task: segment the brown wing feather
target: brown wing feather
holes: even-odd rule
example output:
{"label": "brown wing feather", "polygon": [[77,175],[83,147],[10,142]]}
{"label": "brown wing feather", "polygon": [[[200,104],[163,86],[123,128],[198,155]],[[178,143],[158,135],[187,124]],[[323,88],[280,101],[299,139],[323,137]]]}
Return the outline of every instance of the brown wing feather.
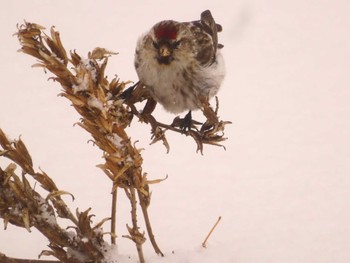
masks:
{"label": "brown wing feather", "polygon": [[222,48],[224,46],[218,43],[218,35],[217,33],[222,31],[222,26],[216,23],[210,11],[207,10],[203,12],[202,11],[200,20],[192,22],[195,26],[192,30],[196,38],[198,43],[201,48],[197,53],[197,58],[203,66],[209,66],[216,61],[216,52],[218,48]]}
{"label": "brown wing feather", "polygon": [[204,30],[212,36],[214,46],[215,50],[215,54],[218,45],[217,26],[214,19],[211,14],[210,10],[205,10],[205,11],[201,13],[201,17],[200,22],[202,23],[203,27]]}

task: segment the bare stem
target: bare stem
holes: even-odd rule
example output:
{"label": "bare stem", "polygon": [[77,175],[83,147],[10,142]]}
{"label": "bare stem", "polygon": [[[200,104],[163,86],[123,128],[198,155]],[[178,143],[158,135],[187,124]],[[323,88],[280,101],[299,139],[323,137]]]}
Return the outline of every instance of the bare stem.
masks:
{"label": "bare stem", "polygon": [[117,189],[116,187],[112,193],[111,216],[111,243],[115,245],[116,243],[116,231],[117,215],[116,217],[117,211]]}
{"label": "bare stem", "polygon": [[131,236],[131,239],[135,242],[137,249],[137,250],[139,257],[140,263],[145,263],[145,261],[143,253],[142,245],[145,241],[144,234],[143,234],[139,232],[139,228],[137,222],[137,203],[135,189],[136,188],[130,187],[130,194],[131,208],[132,206],[131,212],[132,222],[132,226],[131,230],[129,227],[129,232]]}
{"label": "bare stem", "polygon": [[5,255],[1,253],[0,254],[0,262],[3,263],[58,263],[61,261],[53,260],[43,260],[25,259],[21,259],[8,257]]}
{"label": "bare stem", "polygon": [[158,246],[155,239],[151,225],[149,217],[147,208],[147,204],[142,197],[142,194],[139,190],[138,192],[139,199],[140,201],[140,205],[143,213],[144,219],[146,226],[147,232],[152,245],[156,253],[161,256],[164,257],[164,255]]}
{"label": "bare stem", "polygon": [[219,216],[218,220],[216,222],[209,232],[202,244],[202,247],[206,248],[206,243],[209,238],[210,237],[212,233],[215,229],[219,223],[221,219],[221,216]]}

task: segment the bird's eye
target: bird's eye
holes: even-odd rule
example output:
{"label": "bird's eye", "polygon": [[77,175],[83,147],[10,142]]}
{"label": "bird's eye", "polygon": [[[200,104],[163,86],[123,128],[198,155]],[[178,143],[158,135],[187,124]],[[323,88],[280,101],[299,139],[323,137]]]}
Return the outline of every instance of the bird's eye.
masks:
{"label": "bird's eye", "polygon": [[177,42],[176,40],[173,44],[173,48],[175,49],[178,48],[181,42],[179,39]]}
{"label": "bird's eye", "polygon": [[159,47],[158,43],[155,41],[153,41],[152,44],[154,48],[158,49]]}

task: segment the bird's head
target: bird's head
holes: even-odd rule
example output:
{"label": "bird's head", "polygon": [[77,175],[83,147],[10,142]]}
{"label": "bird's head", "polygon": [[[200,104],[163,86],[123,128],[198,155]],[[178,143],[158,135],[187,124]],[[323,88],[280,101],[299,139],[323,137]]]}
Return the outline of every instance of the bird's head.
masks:
{"label": "bird's head", "polygon": [[160,22],[153,27],[152,32],[152,47],[156,53],[156,58],[159,64],[163,64],[167,65],[171,63],[172,61],[176,59],[176,54],[181,47],[182,41],[183,40],[181,24],[175,21],[169,20]]}

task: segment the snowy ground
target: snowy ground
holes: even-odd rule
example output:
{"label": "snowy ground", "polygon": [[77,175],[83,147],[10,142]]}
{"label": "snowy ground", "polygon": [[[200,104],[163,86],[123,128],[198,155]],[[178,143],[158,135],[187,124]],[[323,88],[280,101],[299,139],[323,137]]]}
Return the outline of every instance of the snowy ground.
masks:
{"label": "snowy ground", "polygon": [[[210,8],[215,18],[225,28],[219,39],[223,43],[228,75],[219,94],[221,118],[234,122],[225,130],[229,140],[225,142],[226,150],[206,146],[203,157],[195,152],[195,145],[190,139],[177,135],[170,136],[171,151],[168,155],[161,144],[149,146],[150,137],[148,127],[138,126],[130,131],[134,140],[139,140],[140,147],[144,147],[145,171],[154,179],[169,176],[168,180],[152,187],[152,201],[150,212],[157,240],[167,257],[160,258],[153,254],[150,244],[144,245],[147,262],[213,263],[301,263],[344,263],[350,261],[350,135],[350,2],[346,0],[326,1],[322,0],[266,1],[251,0],[221,1],[144,1],[140,3],[123,1],[59,0],[2,1],[0,12],[1,57],[0,100],[0,125],[13,139],[21,134],[32,155],[36,165],[49,174],[62,189],[74,193],[76,201],[70,206],[85,209],[92,207],[97,221],[109,215],[110,182],[95,165],[101,163],[101,154],[95,146],[85,143],[90,139],[81,128],[72,126],[80,118],[64,99],[56,96],[60,89],[57,83],[45,81],[51,76],[29,66],[35,62],[31,57],[17,53],[16,24],[25,20],[49,27],[54,24],[60,32],[66,49],[76,49],[81,55],[98,46],[121,53],[109,60],[108,75],[118,74],[122,80],[137,80],[133,65],[133,53],[137,37],[160,19],[172,19],[183,21],[196,19],[204,9]],[[0,251],[10,256],[35,258],[46,245],[46,240],[34,231],[29,233],[10,225],[8,231],[0,231]],[[118,262],[137,262],[136,250],[130,241],[120,238],[118,252],[123,258]],[[119,205],[118,235],[126,234],[125,224],[129,222],[129,206],[121,194]],[[219,215],[222,219],[205,250],[199,246]],[[169,119],[173,118],[159,108],[158,118]]]}

